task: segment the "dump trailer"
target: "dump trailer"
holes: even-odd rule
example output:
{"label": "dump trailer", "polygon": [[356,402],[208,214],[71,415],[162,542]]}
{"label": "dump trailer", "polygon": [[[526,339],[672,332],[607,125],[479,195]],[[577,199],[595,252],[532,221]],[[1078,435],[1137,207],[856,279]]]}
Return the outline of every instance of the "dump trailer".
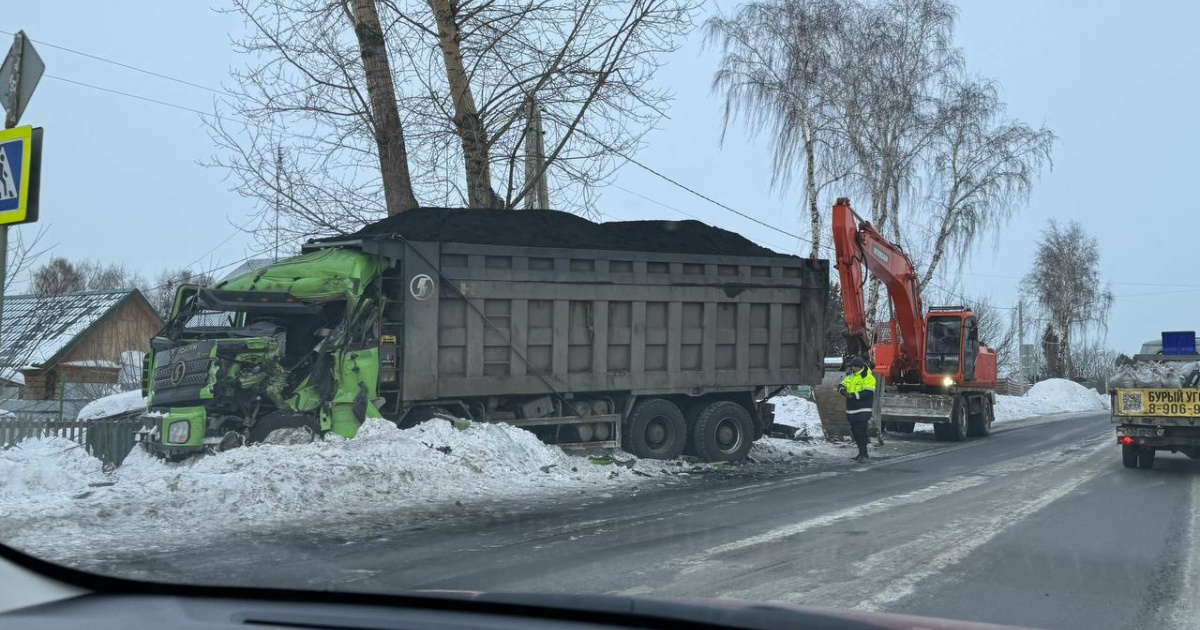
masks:
{"label": "dump trailer", "polygon": [[1180,452],[1194,459],[1200,457],[1200,355],[1196,354],[1194,333],[1165,332],[1162,341],[1148,341],[1130,362],[1117,368],[1109,380],[1111,400],[1111,418],[1116,430],[1116,439],[1121,448],[1123,465],[1128,468],[1153,468],[1157,451]]}
{"label": "dump trailer", "polygon": [[506,423],[530,430],[547,442],[580,449],[623,447],[639,457],[674,458],[686,451],[708,461],[740,460],[774,422],[769,397],[785,385],[816,385],[823,375],[822,338],[829,262],[777,254],[732,233],[694,221],[594,223],[564,212],[426,209],[393,216],[348,236],[309,242],[300,255],[207,287],[181,287],[168,325],[153,339],[144,385],[150,409],[143,441],[150,450],[171,459],[263,440],[279,429],[300,429],[314,435],[330,431],[352,438],[366,418],[383,418],[405,428],[437,416]]}

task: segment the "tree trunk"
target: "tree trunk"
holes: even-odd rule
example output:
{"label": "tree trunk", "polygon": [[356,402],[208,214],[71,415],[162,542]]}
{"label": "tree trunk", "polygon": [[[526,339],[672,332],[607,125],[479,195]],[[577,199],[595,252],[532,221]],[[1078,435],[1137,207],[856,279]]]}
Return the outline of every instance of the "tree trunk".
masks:
{"label": "tree trunk", "polygon": [[354,29],[359,46],[371,107],[371,115],[378,152],[387,213],[389,216],[418,207],[412,185],[407,162],[407,152],[398,109],[387,50],[374,0],[352,0]]}
{"label": "tree trunk", "polygon": [[893,243],[900,247],[901,243],[899,215],[900,192],[898,178],[894,181],[890,181],[890,215],[892,223]]}
{"label": "tree trunk", "polygon": [[815,170],[815,160],[814,139],[809,133],[805,143],[806,175],[806,190],[811,221],[811,234],[812,242],[810,258],[816,259],[820,257],[820,242],[821,238],[820,219],[820,213],[818,203]]}
{"label": "tree trunk", "polygon": [[454,112],[454,126],[462,144],[469,208],[500,208],[504,205],[491,188],[490,163],[490,147],[485,129],[472,94],[468,76],[463,63],[460,45],[460,37],[456,21],[456,0],[428,0],[428,4],[433,13],[438,30],[438,44],[443,54],[444,64]]}

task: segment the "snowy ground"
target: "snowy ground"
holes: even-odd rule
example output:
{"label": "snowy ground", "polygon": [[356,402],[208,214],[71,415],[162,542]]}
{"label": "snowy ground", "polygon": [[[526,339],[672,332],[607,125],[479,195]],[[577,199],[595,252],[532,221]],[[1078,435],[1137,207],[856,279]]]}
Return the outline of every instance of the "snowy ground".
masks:
{"label": "snowy ground", "polygon": [[[825,442],[814,403],[799,397],[775,397],[777,423],[795,428],[795,439],[766,437],[755,443],[746,462],[724,466],[685,461],[640,460],[621,452],[599,457],[571,455],[537,440],[531,433],[505,425],[473,424],[462,430],[440,420],[402,431],[384,420],[369,420],[353,441],[334,436],[312,443],[255,445],[180,463],[166,463],[135,450],[118,470],[108,472],[79,445],[61,438],[32,439],[0,453],[0,525],[4,526],[6,543],[63,557],[119,542],[126,549],[133,539],[155,546],[183,545],[193,538],[249,528],[322,527],[384,514],[402,524],[447,507],[464,509],[515,502],[554,501],[570,495],[635,492],[651,483],[727,470],[793,472],[824,464],[847,464],[853,449],[849,444]],[[997,421],[1053,413],[1104,409],[1108,399],[1068,381],[1050,381],[1036,385],[1026,397],[999,397]],[[100,417],[141,405],[140,398],[132,393],[86,410],[81,416]],[[898,456],[928,448],[928,444],[891,440],[883,447],[872,446],[874,457]]]}
{"label": "snowy ground", "polygon": [[247,528],[279,528],[300,523],[317,528],[382,513],[401,522],[446,506],[465,508],[506,502],[548,500],[571,495],[636,491],[645,484],[740,467],[768,470],[801,470],[813,464],[847,458],[844,445],[765,438],[756,443],[747,462],[723,467],[688,461],[639,460],[622,452],[601,456],[571,455],[539,441],[532,433],[505,425],[472,424],[462,431],[441,420],[402,431],[384,420],[369,420],[353,441],[334,436],[312,443],[254,445],[180,463],[165,463],[135,449],[119,469],[108,473],[79,445],[61,438],[32,439],[0,453],[0,523],[6,529],[5,543],[57,555],[88,552],[107,541],[127,546],[132,539],[170,547],[192,538]]}
{"label": "snowy ground", "polygon": [[1063,379],[1050,379],[1036,384],[1023,396],[997,396],[995,411],[997,423],[1050,414],[1108,410],[1110,405],[1109,397],[1071,381]]}

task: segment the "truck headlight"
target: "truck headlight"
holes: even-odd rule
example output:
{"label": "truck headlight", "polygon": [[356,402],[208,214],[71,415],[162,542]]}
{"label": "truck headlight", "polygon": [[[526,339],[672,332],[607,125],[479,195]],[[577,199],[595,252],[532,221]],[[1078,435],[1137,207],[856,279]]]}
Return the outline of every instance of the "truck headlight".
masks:
{"label": "truck headlight", "polygon": [[942,382],[943,386],[948,388],[954,386],[955,382],[953,378],[947,375]]}
{"label": "truck headlight", "polygon": [[185,443],[189,440],[190,434],[190,422],[187,420],[178,420],[169,424],[168,433],[168,443]]}

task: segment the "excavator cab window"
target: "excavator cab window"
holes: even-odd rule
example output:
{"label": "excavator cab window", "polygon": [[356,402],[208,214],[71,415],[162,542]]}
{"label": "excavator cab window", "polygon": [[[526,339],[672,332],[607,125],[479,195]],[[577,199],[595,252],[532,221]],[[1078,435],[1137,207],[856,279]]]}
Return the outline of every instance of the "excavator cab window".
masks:
{"label": "excavator cab window", "polygon": [[975,317],[971,316],[966,318],[966,337],[963,350],[963,379],[967,381],[971,381],[975,379],[975,365],[979,350],[979,341],[977,321]]}
{"label": "excavator cab window", "polygon": [[926,347],[925,368],[927,373],[934,374],[957,374],[960,370],[960,360],[962,348],[963,322],[962,316],[952,315],[930,317],[928,321]]}

